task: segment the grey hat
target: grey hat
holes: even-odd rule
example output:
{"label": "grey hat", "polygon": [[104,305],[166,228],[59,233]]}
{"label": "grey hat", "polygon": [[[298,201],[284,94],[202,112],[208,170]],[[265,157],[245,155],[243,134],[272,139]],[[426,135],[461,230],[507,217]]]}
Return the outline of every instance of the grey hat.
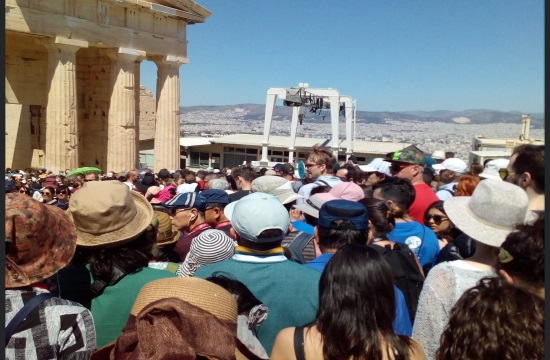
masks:
{"label": "grey hat", "polygon": [[525,191],[518,186],[504,181],[492,179],[486,179],[478,184],[471,196],[456,196],[448,199],[443,203],[445,211],[451,222],[466,234],[477,241],[493,247],[499,247],[505,240],[508,234],[515,230],[516,225],[522,224],[529,220],[528,199]]}

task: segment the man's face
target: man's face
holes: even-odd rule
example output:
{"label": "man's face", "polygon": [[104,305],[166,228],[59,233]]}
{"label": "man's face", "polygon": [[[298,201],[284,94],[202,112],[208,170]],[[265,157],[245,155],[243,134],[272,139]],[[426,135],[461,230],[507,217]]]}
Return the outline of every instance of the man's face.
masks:
{"label": "man's face", "polygon": [[397,177],[407,179],[411,181],[412,181],[414,177],[413,168],[417,165],[407,164],[392,163],[391,167],[390,169],[393,176],[393,177]]}
{"label": "man's face", "polygon": [[517,153],[510,158],[510,161],[507,167],[507,172],[508,172],[507,176],[504,180],[510,183],[514,184],[523,188],[523,186],[521,186],[521,174],[516,174],[514,168],[515,161],[517,157]]}
{"label": "man's face", "polygon": [[180,230],[185,231],[189,231],[189,226],[191,219],[193,215],[193,209],[179,208],[174,208],[176,209],[171,209],[170,214],[171,219],[174,226],[175,226]]}
{"label": "man's face", "polygon": [[317,179],[320,176],[325,174],[326,170],[326,164],[317,164],[317,163],[314,158],[308,158],[305,163],[305,165],[306,171],[309,177],[313,179]]}
{"label": "man's face", "polygon": [[205,211],[205,219],[208,224],[214,228],[217,224],[219,219],[219,215],[218,215],[221,211],[221,209],[217,207],[213,207],[210,205],[208,205]]}
{"label": "man's face", "polygon": [[347,178],[348,169],[344,168],[339,168],[336,174],[337,178],[338,177],[343,181],[350,181]]}
{"label": "man's face", "polygon": [[210,189],[209,182],[209,181],[213,179],[214,176],[212,175],[206,175],[204,179],[204,188],[206,189]]}
{"label": "man's face", "polygon": [[440,181],[445,184],[446,184],[450,183],[453,179],[452,178],[453,172],[449,170],[445,169],[441,169],[439,174],[440,178]]}

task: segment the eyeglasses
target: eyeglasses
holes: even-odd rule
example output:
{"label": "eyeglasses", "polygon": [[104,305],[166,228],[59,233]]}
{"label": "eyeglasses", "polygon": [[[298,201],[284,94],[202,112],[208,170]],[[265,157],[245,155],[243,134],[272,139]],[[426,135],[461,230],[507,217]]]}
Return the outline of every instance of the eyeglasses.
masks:
{"label": "eyeglasses", "polygon": [[174,217],[177,214],[181,212],[187,211],[192,209],[188,208],[184,209],[178,208],[180,209],[176,208],[174,208],[170,210],[170,216]]}
{"label": "eyeglasses", "polygon": [[309,168],[317,166],[321,166],[318,164],[305,164],[305,168]]}
{"label": "eyeglasses", "polygon": [[447,217],[440,215],[436,215],[426,214],[424,219],[427,224],[432,218],[436,225],[440,225],[443,221],[448,220],[448,217]]}
{"label": "eyeglasses", "polygon": [[517,173],[507,172],[509,171],[505,168],[501,168],[498,170],[500,178],[503,180],[507,179],[510,175],[514,175]]}

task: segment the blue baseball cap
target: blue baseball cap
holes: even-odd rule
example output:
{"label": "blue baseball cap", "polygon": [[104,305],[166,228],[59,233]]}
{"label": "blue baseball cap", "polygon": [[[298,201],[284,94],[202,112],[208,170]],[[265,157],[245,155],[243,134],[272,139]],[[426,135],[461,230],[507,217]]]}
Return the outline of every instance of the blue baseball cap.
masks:
{"label": "blue baseball cap", "polygon": [[206,189],[199,193],[206,199],[207,204],[213,203],[222,204],[229,204],[230,200],[228,195],[224,190],[218,189]]}
{"label": "blue baseball cap", "polygon": [[177,194],[171,199],[161,204],[163,207],[170,208],[185,208],[189,209],[194,208],[202,212],[206,211],[207,202],[206,198],[200,194],[195,192],[189,192]]}
{"label": "blue baseball cap", "polygon": [[354,201],[339,199],[335,200],[331,200],[324,203],[319,210],[319,216],[317,225],[326,228],[334,228],[332,224],[336,220],[347,220],[351,222],[355,225],[356,230],[368,230],[368,211],[364,205]]}

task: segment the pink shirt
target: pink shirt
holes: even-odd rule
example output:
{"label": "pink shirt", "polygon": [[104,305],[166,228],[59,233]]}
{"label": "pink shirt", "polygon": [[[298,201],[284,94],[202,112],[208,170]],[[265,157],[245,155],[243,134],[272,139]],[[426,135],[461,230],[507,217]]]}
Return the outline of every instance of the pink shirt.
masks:
{"label": "pink shirt", "polygon": [[161,202],[164,202],[171,199],[174,195],[170,194],[169,190],[172,189],[176,190],[175,189],[177,188],[173,185],[170,185],[166,186],[160,191],[159,192],[155,198]]}

